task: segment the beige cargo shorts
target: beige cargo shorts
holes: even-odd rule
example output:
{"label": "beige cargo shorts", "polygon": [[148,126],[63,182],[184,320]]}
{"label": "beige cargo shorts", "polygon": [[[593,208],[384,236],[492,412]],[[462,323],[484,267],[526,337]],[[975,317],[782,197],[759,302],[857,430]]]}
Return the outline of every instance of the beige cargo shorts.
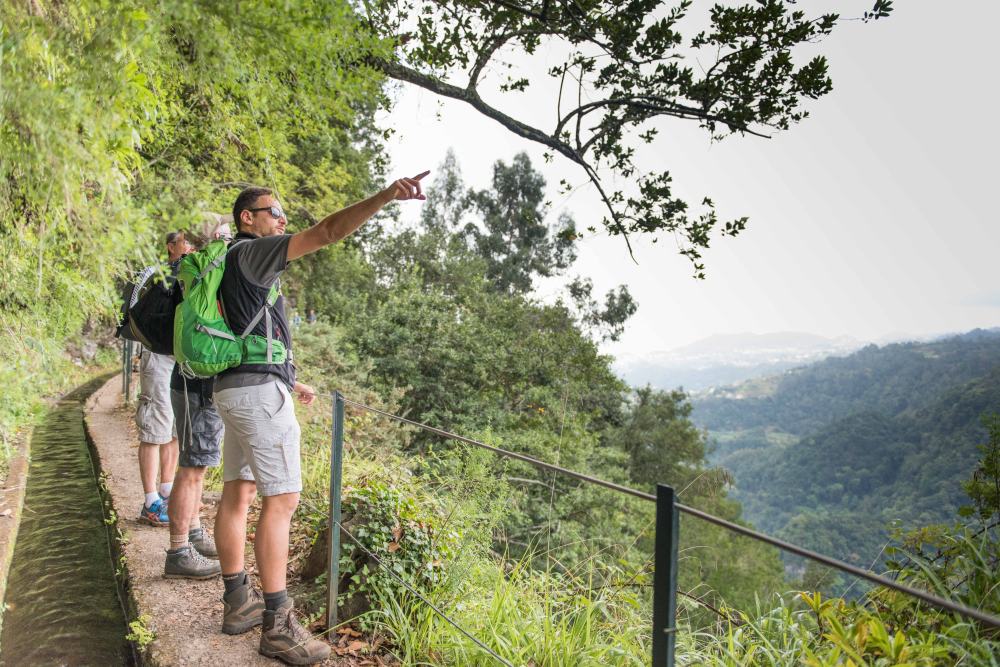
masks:
{"label": "beige cargo shorts", "polygon": [[223,445],[223,481],[246,480],[255,482],[260,495],[269,496],[301,492],[300,428],[295,417],[292,397],[286,385],[278,380],[259,385],[223,389],[215,392],[214,402],[225,426]]}
{"label": "beige cargo shorts", "polygon": [[140,442],[159,445],[170,443],[176,436],[176,431],[170,395],[170,378],[174,363],[173,357],[153,353],[143,349],[140,366],[140,391],[135,419],[138,428]]}

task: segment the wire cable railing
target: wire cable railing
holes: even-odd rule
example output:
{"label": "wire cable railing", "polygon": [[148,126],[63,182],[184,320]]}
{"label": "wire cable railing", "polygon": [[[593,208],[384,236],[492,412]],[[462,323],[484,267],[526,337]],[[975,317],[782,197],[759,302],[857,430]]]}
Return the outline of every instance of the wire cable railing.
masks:
{"label": "wire cable railing", "polygon": [[657,497],[653,494],[647,493],[576,471],[553,464],[522,454],[500,448],[460,435],[402,417],[344,397],[343,400],[346,404],[378,414],[399,422],[407,424],[444,437],[491,451],[506,458],[523,461],[541,469],[559,473],[570,477],[642,499],[655,502]]}
{"label": "wire cable railing", "polygon": [[[942,597],[752,529],[677,502],[672,487],[658,483],[656,495],[553,464],[409,419],[346,397],[338,391],[333,394],[333,438],[331,455],[329,584],[328,599],[328,627],[336,626],[339,567],[340,535],[341,530],[381,566],[386,566],[340,524],[344,423],[344,406],[349,405],[445,438],[487,450],[503,457],[524,462],[540,469],[559,473],[578,480],[656,504],[653,609],[653,665],[674,665],[674,657],[679,525],[679,513],[684,513],[722,528],[912,597],[932,607],[969,618],[989,627],[1000,628],[1000,618],[987,612]],[[506,665],[510,664],[421,595],[393,572],[390,567],[385,570],[438,614],[495,659]]]}

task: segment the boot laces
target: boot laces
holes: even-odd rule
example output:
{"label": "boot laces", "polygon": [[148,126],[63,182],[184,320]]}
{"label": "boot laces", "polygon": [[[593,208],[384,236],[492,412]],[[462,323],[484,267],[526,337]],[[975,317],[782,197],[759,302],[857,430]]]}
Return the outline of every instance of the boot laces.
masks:
{"label": "boot laces", "polygon": [[215,546],[213,538],[206,533],[203,533],[202,535],[192,542],[197,542],[204,546]]}
{"label": "boot laces", "polygon": [[191,546],[189,557],[196,562],[197,565],[202,566],[208,566],[212,565],[212,561],[203,555]]}
{"label": "boot laces", "polygon": [[301,625],[295,616],[293,608],[289,608],[286,613],[281,615],[280,622],[280,629],[288,633],[293,639],[301,644],[304,644],[312,639],[312,635]]}

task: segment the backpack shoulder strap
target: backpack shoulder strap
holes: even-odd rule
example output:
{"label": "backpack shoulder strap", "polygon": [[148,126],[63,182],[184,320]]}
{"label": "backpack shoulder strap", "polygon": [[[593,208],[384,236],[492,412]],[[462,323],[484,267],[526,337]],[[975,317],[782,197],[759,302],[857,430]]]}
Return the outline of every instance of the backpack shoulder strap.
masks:
{"label": "backpack shoulder strap", "polygon": [[270,310],[274,305],[280,295],[280,277],[272,285],[264,304],[242,333],[240,338],[245,338],[253,329],[258,324],[262,318],[266,318],[267,322],[267,335],[269,343],[271,338],[271,319]]}
{"label": "backpack shoulder strap", "polygon": [[225,253],[221,254],[214,260],[194,279],[193,283],[196,284],[202,280],[205,276],[220,266],[225,260],[229,253],[238,244],[245,239],[236,239],[229,245]]}

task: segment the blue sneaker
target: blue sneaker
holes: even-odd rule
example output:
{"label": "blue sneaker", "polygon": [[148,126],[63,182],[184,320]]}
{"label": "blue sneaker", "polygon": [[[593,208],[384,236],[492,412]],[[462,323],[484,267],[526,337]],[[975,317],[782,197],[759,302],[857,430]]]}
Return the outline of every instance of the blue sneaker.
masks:
{"label": "blue sneaker", "polygon": [[140,512],[139,521],[155,526],[169,526],[169,519],[166,506],[162,499],[158,499],[149,506],[143,506]]}

